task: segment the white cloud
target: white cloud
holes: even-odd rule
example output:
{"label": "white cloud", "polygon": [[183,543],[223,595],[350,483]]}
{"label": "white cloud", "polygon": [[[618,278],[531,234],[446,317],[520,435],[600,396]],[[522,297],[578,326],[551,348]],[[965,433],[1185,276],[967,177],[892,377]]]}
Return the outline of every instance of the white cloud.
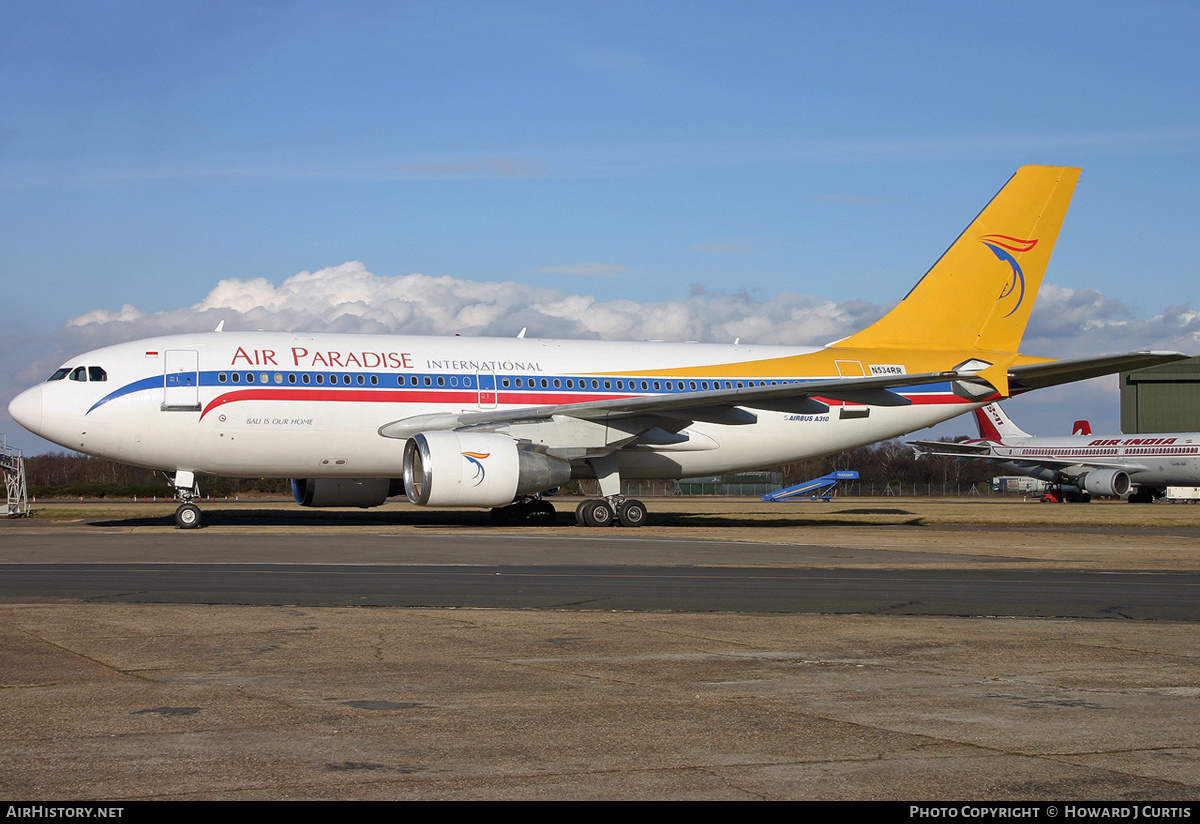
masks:
{"label": "white cloud", "polygon": [[[761,301],[745,290],[732,293],[708,292],[698,287],[685,297],[657,303],[628,300],[601,301],[591,296],[513,282],[477,281],[413,274],[389,277],[374,274],[358,261],[311,272],[300,272],[277,285],[264,278],[222,280],[195,306],[160,312],[143,312],[128,304],[115,311],[99,309],[77,317],[61,330],[43,337],[0,337],[0,362],[21,365],[0,377],[0,411],[12,396],[76,354],[114,343],[162,334],[213,329],[222,320],[227,330],[256,329],[508,337],[528,326],[528,337],[639,340],[686,340],[803,345],[827,343],[857,331],[881,316],[888,307],[864,301],[837,302],[810,295],[783,292]],[[1170,306],[1152,318],[1137,318],[1121,303],[1091,289],[1077,290],[1046,284],[1041,289],[1021,351],[1060,359],[1144,349],[1165,349],[1200,354],[1200,313],[1187,306]],[[1037,393],[1019,401],[1025,411],[1054,404],[1053,420],[1090,416],[1110,432],[1117,427],[1116,377]],[[20,430],[0,414],[0,424],[12,433]],[[1037,432],[1044,421],[1035,418],[1026,429]],[[1108,397],[1103,410],[1096,410],[1098,397]]]}
{"label": "white cloud", "polygon": [[[313,272],[303,271],[276,285],[264,278],[221,280],[204,299],[191,307],[145,314],[129,304],[116,311],[96,310],[69,321],[67,338],[97,345],[144,336],[213,327],[223,319],[227,329],[282,329],[478,336],[509,336],[526,326],[531,337],[655,340],[743,341],[776,344],[819,344],[835,340],[866,326],[885,312],[887,307],[865,301],[836,302],[811,295],[782,292],[767,300],[757,300],[746,290],[726,294],[694,288],[688,296],[658,303],[627,300],[601,301],[591,296],[515,282],[479,281],[421,275],[379,276],[356,260]],[[1078,290],[1047,284],[1042,287],[1024,340],[1023,351],[1057,358],[1149,348],[1200,352],[1200,313],[1187,306],[1171,306],[1155,317],[1136,319],[1125,305],[1092,289]]]}
{"label": "white cloud", "polygon": [[83,334],[116,340],[193,329],[210,328],[223,319],[227,329],[301,329],[311,331],[353,331],[443,335],[508,336],[527,326],[530,336],[547,337],[652,340],[731,340],[736,337],[761,343],[821,343],[844,335],[880,316],[884,308],[858,300],[841,304],[811,296],[783,293],[763,304],[744,291],[732,294],[697,291],[687,297],[660,303],[642,303],[631,300],[598,301],[595,297],[513,282],[475,281],[418,274],[388,277],[374,275],[358,261],[313,272],[303,271],[276,285],[265,279],[222,279],[202,301],[188,308],[146,314],[127,304],[120,311],[95,310],[72,320],[67,325]]}

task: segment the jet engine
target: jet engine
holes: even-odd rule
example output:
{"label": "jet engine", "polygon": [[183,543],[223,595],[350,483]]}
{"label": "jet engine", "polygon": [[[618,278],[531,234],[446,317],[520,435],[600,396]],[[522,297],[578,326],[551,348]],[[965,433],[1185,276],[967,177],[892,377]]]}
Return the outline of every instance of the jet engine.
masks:
{"label": "jet engine", "polygon": [[1131,492],[1131,481],[1129,476],[1125,471],[1118,469],[1094,469],[1079,477],[1078,485],[1087,492],[1094,496],[1124,498]]}
{"label": "jet engine", "polygon": [[405,444],[403,463],[404,488],[409,501],[424,506],[470,506],[493,507],[509,505],[518,495],[535,493],[562,485],[570,480],[571,470],[569,461],[525,448],[507,435],[475,432],[429,431],[415,434]]}
{"label": "jet engine", "polygon": [[389,495],[391,479],[359,479],[322,478],[318,479],[291,479],[293,497],[298,505],[306,507],[355,507],[368,508],[382,505]]}

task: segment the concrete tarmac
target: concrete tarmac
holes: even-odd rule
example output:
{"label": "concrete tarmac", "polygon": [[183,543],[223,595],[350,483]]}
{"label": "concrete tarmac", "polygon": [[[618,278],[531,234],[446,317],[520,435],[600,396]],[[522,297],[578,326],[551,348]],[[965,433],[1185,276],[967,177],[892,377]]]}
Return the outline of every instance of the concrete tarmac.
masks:
{"label": "concrete tarmac", "polygon": [[[860,615],[707,613],[87,603],[10,598],[0,605],[0,796],[35,801],[169,799],[883,799],[932,801],[1111,800],[1127,804],[1200,800],[1200,655],[1194,622]],[[1122,550],[1140,541],[1162,567],[1197,568],[1178,538],[1142,532],[1111,541]],[[887,526],[871,532],[871,552],[913,545],[911,527]],[[964,564],[961,548],[987,542],[987,531],[971,527],[961,538],[944,531],[955,564]],[[81,533],[65,526],[57,539],[74,562]],[[1013,557],[1011,534],[991,542],[1005,559]],[[812,537],[834,546],[834,530]]]}

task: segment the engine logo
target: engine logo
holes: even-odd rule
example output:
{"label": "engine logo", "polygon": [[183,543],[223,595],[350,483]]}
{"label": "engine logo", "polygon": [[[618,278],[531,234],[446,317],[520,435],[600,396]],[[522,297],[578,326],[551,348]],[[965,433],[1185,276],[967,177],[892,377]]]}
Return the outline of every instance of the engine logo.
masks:
{"label": "engine logo", "polygon": [[490,453],[468,452],[462,452],[462,456],[468,460],[476,469],[473,479],[475,481],[474,486],[480,485],[484,479],[486,474],[482,461],[490,456]]}

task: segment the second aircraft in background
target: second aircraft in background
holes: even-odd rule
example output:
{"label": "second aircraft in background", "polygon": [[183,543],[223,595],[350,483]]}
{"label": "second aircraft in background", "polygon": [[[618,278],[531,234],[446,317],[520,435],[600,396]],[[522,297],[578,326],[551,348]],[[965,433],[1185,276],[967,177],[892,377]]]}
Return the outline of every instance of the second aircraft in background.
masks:
{"label": "second aircraft in background", "polygon": [[996,403],[974,410],[980,438],[959,443],[916,441],[909,443],[918,453],[969,459],[986,459],[1007,473],[1032,477],[1060,486],[1067,500],[1087,500],[1092,496],[1126,498],[1132,502],[1150,502],[1164,496],[1168,486],[1200,486],[1200,432],[1099,436],[1092,434],[1087,421],[1076,421],[1071,436],[1035,437],[1020,429]]}

